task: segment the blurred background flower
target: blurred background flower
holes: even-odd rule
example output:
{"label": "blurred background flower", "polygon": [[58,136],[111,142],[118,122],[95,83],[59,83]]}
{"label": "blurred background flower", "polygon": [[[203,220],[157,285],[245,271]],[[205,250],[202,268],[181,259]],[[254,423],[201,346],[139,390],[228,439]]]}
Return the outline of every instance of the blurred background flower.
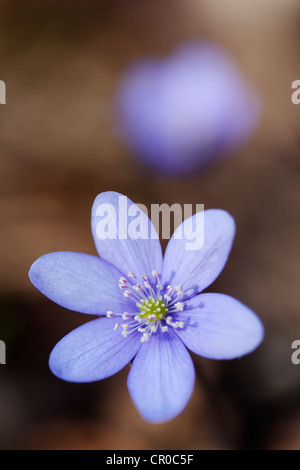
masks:
{"label": "blurred background flower", "polygon": [[119,87],[117,104],[120,132],[135,154],[140,157],[151,166],[168,174],[184,174],[208,165],[221,155],[227,154],[236,149],[249,139],[257,125],[261,108],[258,93],[249,85],[228,53],[210,42],[196,42],[183,45],[167,59],[143,59],[132,65],[124,74]]}

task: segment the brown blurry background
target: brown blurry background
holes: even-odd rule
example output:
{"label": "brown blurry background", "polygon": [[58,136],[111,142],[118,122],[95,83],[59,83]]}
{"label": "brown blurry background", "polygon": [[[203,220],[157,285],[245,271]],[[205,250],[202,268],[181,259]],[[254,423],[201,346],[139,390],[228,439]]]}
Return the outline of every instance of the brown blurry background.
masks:
{"label": "brown blurry background", "polygon": [[[0,77],[7,85],[7,104],[0,107],[0,212],[1,216],[0,271],[0,338],[7,346],[7,365],[0,365],[0,448],[32,449],[300,449],[300,367],[291,363],[291,342],[300,338],[300,252],[299,248],[300,108],[291,103],[291,83],[300,77],[300,6],[298,0],[256,0],[249,2],[234,0],[136,0],[60,1],[1,0],[0,5]],[[61,381],[50,373],[47,362],[51,349],[62,336],[89,318],[63,309],[45,298],[30,284],[27,273],[32,262],[47,252],[66,250],[96,254],[90,230],[90,211],[95,195],[106,190],[120,191],[138,203],[203,203],[206,208],[224,208],[236,218],[237,234],[231,256],[222,274],[209,290],[230,294],[244,302],[259,314],[265,324],[266,336],[263,345],[254,353],[242,359],[228,362],[210,361],[193,356],[198,373],[194,394],[185,411],[169,424],[153,425],[142,420],[131,402],[126,386],[127,368],[114,377],[92,384],[72,384]],[[140,165],[110,130],[114,117],[113,98],[121,73],[131,61],[149,55],[168,55],[183,41],[209,39],[228,49],[248,79],[258,86],[264,101],[263,116],[257,132],[249,144],[227,160],[187,179],[166,180]]]}

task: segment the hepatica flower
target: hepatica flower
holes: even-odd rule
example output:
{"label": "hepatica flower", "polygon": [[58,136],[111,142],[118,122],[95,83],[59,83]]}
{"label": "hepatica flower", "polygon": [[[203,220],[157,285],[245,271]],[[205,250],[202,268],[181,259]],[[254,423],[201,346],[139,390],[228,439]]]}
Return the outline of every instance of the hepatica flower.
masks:
{"label": "hepatica flower", "polygon": [[129,67],[121,78],[117,93],[116,103],[120,134],[136,156],[155,168],[167,174],[175,175],[189,172],[207,165],[218,157],[234,151],[246,142],[254,132],[260,115],[260,101],[257,91],[248,83],[230,56],[222,49],[209,43],[196,43],[182,46],[171,56],[165,59],[150,58],[139,61]]}
{"label": "hepatica flower", "polygon": [[[187,219],[176,229],[168,244],[163,258],[159,238],[149,218],[129,199],[115,192],[105,192],[97,196],[93,205],[91,221],[93,235],[99,257],[76,252],[57,252],[44,255],[34,262],[29,273],[32,283],[47,297],[61,306],[74,311],[95,315],[96,319],[89,321],[72,331],[59,341],[51,353],[49,363],[51,371],[61,379],[72,382],[88,382],[97,381],[112,376],[133,360],[128,376],[128,388],[134,404],[145,419],[152,422],[160,422],[172,419],[184,409],[192,393],[195,375],[193,362],[187,349],[203,357],[213,359],[234,359],[251,352],[259,345],[263,337],[263,326],[258,317],[247,307],[237,300],[227,295],[213,293],[202,293],[218,276],[226,263],[232,244],[235,232],[234,219],[224,210],[206,210]],[[193,245],[187,244],[195,234],[195,228],[204,232],[202,248],[190,249]]]}

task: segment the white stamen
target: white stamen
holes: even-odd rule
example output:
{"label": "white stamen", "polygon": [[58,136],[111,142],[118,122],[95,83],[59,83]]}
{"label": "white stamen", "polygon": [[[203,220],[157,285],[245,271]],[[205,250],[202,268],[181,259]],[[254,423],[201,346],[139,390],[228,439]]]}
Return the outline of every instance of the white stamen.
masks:
{"label": "white stamen", "polygon": [[134,285],[133,288],[136,292],[141,292],[142,290],[142,288],[140,284],[136,284],[138,285]]}
{"label": "white stamen", "polygon": [[143,333],[143,335],[141,339],[141,342],[145,342],[149,340],[149,334],[147,333]]}
{"label": "white stamen", "polygon": [[178,311],[183,311],[184,305],[184,303],[182,302],[177,302],[176,301],[175,306]]}

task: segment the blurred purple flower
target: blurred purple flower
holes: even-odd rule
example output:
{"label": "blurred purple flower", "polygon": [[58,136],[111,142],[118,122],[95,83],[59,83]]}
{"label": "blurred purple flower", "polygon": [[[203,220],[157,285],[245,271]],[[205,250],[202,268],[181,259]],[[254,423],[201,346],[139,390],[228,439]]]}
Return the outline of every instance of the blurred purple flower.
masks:
{"label": "blurred purple flower", "polygon": [[166,60],[153,59],[143,60],[130,67],[122,78],[117,95],[117,108],[119,132],[137,156],[157,169],[171,175],[187,173],[207,165],[217,157],[235,150],[249,139],[257,124],[261,108],[258,94],[248,85],[231,59],[222,49],[208,43],[194,43],[180,48],[176,53]]}
{"label": "blurred purple flower", "polygon": [[[121,194],[106,191],[96,197],[92,210],[91,226],[96,247],[101,258],[81,253],[67,252],[50,253],[41,257],[32,265],[29,274],[32,283],[51,300],[68,309],[101,317],[84,324],[71,332],[56,345],[51,353],[49,363],[51,371],[60,378],[72,382],[89,382],[104,379],[116,373],[133,359],[133,363],[128,376],[128,387],[133,401],[143,417],[152,422],[160,422],[171,419],[184,409],[192,393],[194,382],[194,367],[187,349],[206,358],[217,359],[233,359],[253,351],[262,341],[264,330],[261,322],[251,310],[235,299],[227,295],[210,293],[200,293],[216,279],[224,267],[230,252],[235,232],[235,220],[224,210],[208,210],[204,212],[204,246],[196,251],[186,250],[186,240],[190,240],[201,213],[193,215],[177,228],[168,244],[163,258],[160,242],[151,221],[133,202],[126,198],[130,213],[138,214],[142,229],[141,238],[115,237],[113,214],[109,214],[107,238],[99,239],[98,225],[101,220],[99,208],[109,205],[117,210]],[[117,220],[117,233],[126,233],[130,217],[122,213]],[[178,237],[182,227],[184,236]],[[149,238],[149,233],[156,235]]]}

